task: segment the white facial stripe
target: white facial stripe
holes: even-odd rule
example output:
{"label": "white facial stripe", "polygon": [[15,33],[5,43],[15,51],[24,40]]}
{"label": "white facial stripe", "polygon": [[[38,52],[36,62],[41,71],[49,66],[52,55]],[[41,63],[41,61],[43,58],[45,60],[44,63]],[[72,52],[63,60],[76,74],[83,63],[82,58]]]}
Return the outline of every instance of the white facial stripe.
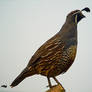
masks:
{"label": "white facial stripe", "polygon": [[75,17],[75,22],[77,25],[77,14]]}
{"label": "white facial stripe", "polygon": [[72,15],[72,16],[76,14],[82,12],[80,11],[76,12]]}

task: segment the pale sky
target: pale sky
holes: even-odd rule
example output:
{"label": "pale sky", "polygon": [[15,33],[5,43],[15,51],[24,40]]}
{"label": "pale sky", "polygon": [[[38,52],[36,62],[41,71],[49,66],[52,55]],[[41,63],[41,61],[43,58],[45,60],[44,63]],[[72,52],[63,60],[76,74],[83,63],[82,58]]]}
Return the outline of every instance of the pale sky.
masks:
{"label": "pale sky", "polygon": [[[16,87],[11,89],[9,86],[11,83],[16,77],[26,66],[29,60],[36,50],[47,40],[60,30],[65,21],[67,14],[73,10],[78,9],[82,9],[85,7],[89,7],[92,11],[92,0],[0,0],[0,85],[5,84],[9,85],[7,89],[1,88],[0,87],[0,92],[45,92],[48,88],[45,87],[48,85],[46,77],[39,75],[35,75],[31,77],[27,78]],[[92,92],[92,41],[92,12],[90,13],[84,13],[87,17],[81,21],[78,25],[78,49],[76,58],[74,63],[71,67],[65,74],[57,76],[58,81],[59,80],[66,90],[66,92]],[[53,85],[56,83],[52,80]]]}

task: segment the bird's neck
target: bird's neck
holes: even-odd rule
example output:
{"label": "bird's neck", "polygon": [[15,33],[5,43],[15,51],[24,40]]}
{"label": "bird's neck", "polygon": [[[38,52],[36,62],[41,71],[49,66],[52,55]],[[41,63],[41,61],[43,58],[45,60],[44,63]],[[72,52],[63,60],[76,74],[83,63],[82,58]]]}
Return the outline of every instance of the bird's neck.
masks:
{"label": "bird's neck", "polygon": [[65,22],[65,23],[59,32],[60,36],[62,36],[62,38],[65,38],[70,39],[74,37],[77,39],[77,24],[72,22],[70,23]]}

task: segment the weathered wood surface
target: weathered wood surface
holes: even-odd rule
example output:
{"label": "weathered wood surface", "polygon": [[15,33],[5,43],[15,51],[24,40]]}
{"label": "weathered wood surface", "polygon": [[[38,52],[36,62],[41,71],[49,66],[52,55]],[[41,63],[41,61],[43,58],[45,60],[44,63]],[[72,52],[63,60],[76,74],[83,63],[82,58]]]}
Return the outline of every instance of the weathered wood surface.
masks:
{"label": "weathered wood surface", "polygon": [[65,92],[65,89],[60,85],[56,85],[54,86],[47,91],[45,92]]}

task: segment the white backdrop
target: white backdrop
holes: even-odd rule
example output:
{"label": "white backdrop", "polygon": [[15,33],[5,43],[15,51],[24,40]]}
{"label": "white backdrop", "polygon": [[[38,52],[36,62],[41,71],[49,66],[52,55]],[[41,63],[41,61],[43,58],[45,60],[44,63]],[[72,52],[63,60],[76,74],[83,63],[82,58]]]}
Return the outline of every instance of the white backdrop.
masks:
{"label": "white backdrop", "polygon": [[[81,9],[87,6],[91,9],[92,9],[92,1],[90,0],[62,0],[0,0],[0,85],[4,84],[8,84],[8,89],[0,88],[0,92],[44,92],[47,90],[46,86],[48,85],[46,77],[45,77],[38,75],[33,76],[26,79],[20,84],[16,87],[12,89],[9,86],[11,83],[15,78],[26,66],[29,60],[36,50],[47,40],[60,30],[65,21],[67,14],[73,10],[77,9]],[[88,13],[90,14],[84,12],[86,16],[86,18],[81,21],[78,25],[78,49],[76,58],[74,63],[70,69],[63,75],[61,75],[57,77],[58,79],[66,89],[66,92],[92,92],[92,86],[91,88],[92,80],[92,40],[92,13]],[[54,83],[52,79],[53,84],[55,84],[55,81]]]}

